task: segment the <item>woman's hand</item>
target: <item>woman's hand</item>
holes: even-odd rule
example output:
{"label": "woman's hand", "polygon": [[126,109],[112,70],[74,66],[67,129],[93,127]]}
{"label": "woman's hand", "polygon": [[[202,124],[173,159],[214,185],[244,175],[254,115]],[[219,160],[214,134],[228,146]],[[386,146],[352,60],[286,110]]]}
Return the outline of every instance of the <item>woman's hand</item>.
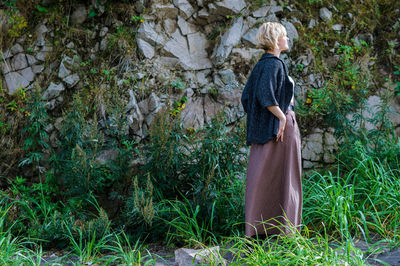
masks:
{"label": "woman's hand", "polygon": [[286,122],[286,117],[283,117],[283,119],[280,119],[279,122],[279,127],[277,136],[276,141],[279,141],[280,138],[283,143],[283,136],[285,128]]}
{"label": "woman's hand", "polygon": [[280,106],[267,106],[267,109],[275,115],[279,120],[279,127],[277,136],[276,141],[279,141],[280,138],[282,142],[283,140],[283,136],[285,128],[286,122],[286,117],[285,115],[279,107]]}

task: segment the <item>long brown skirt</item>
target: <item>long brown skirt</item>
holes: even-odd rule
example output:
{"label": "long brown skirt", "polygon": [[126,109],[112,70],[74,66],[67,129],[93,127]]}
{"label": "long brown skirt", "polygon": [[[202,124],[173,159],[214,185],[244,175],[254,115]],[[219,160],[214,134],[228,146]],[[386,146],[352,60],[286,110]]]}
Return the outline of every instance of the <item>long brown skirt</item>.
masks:
{"label": "long brown skirt", "polygon": [[301,222],[302,206],[303,202],[301,174],[302,174],[301,159],[301,142],[299,130],[296,120],[294,111],[286,111],[286,124],[283,138],[283,142],[273,139],[264,144],[252,144],[251,146],[247,170],[245,204],[245,235],[249,237],[256,235],[287,234],[293,232],[293,228],[300,226]]}

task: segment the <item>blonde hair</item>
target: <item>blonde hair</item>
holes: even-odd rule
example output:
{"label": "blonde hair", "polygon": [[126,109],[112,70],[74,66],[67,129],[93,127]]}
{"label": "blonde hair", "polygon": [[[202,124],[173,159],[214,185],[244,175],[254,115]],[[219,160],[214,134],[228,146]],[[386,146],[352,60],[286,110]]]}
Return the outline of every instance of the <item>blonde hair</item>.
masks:
{"label": "blonde hair", "polygon": [[287,34],[285,29],[283,25],[277,22],[264,22],[260,27],[257,32],[257,38],[258,46],[263,49],[267,51],[272,50],[276,48],[278,48],[278,42],[279,38],[283,37]]}

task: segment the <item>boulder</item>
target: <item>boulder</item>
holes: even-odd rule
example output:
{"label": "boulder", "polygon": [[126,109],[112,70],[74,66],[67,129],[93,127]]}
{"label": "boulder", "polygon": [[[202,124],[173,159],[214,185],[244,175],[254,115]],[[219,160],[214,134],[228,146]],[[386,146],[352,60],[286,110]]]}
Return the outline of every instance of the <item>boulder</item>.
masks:
{"label": "boulder", "polygon": [[167,55],[171,55],[179,59],[179,63],[181,67],[185,70],[199,70],[209,68],[211,68],[212,65],[210,61],[207,56],[206,48],[208,44],[206,37],[200,33],[188,34],[188,40],[180,33],[178,29],[172,34],[172,38],[165,45],[163,49],[167,54]]}
{"label": "boulder", "polygon": [[225,259],[219,254],[219,246],[214,246],[216,247],[207,248],[199,250],[192,249],[182,248],[175,250],[175,262],[180,266],[193,265],[192,261],[196,265],[210,264],[217,265],[225,265],[226,263]]}
{"label": "boulder", "polygon": [[244,0],[224,0],[222,1],[211,3],[215,5],[215,8],[213,8],[210,3],[209,5],[209,9],[212,14],[217,15],[224,16],[228,15],[239,14],[246,6],[246,4]]}
{"label": "boulder", "polygon": [[268,14],[273,14],[281,12],[283,12],[283,7],[281,6],[276,6],[270,5],[272,6],[263,6],[260,8],[256,10],[252,13],[252,16],[256,18],[260,18],[264,17]]}
{"label": "boulder", "polygon": [[26,68],[22,70],[18,71],[18,73],[20,73],[29,83],[33,81],[35,77],[35,73],[33,71],[31,67],[27,67],[29,68]]}
{"label": "boulder", "polygon": [[1,64],[1,68],[3,75],[4,75],[12,71],[11,64],[9,60],[3,59],[5,60],[2,60]]}
{"label": "boulder", "polygon": [[332,13],[328,8],[324,7],[319,10],[319,16],[322,20],[327,21],[331,20],[332,16]]}
{"label": "boulder", "polygon": [[75,73],[73,74],[68,76],[63,79],[63,82],[68,86],[66,87],[71,88],[75,86],[80,80],[79,76],[77,76],[79,75]]}
{"label": "boulder", "polygon": [[139,50],[143,56],[149,59],[153,58],[155,54],[155,50],[153,46],[147,42],[139,38],[136,39],[136,40]]}
{"label": "boulder", "polygon": [[212,62],[216,65],[221,65],[231,53],[232,48],[238,44],[240,40],[243,24],[243,17],[238,17],[240,18],[236,19],[231,27],[227,32],[225,32],[220,41],[218,46],[215,48],[211,57]]}
{"label": "boulder", "polygon": [[299,36],[296,28],[292,23],[285,20],[283,20],[281,21],[282,25],[286,28],[288,39],[289,37],[289,44],[288,42],[290,52],[291,48],[293,45],[294,40],[299,38]]}
{"label": "boulder", "polygon": [[195,25],[187,22],[187,21],[180,16],[178,16],[178,20],[177,23],[180,29],[182,34],[185,35],[191,34],[196,32],[198,31]]}
{"label": "boulder", "polygon": [[186,0],[173,0],[174,5],[180,10],[180,14],[183,18],[187,19],[192,16],[195,11],[195,10],[190,3]]}
{"label": "boulder", "polygon": [[302,143],[302,158],[306,160],[313,161],[321,161],[323,152],[323,137],[322,133],[318,132],[315,132],[303,138]]}
{"label": "boulder", "polygon": [[11,59],[11,67],[14,71],[26,68],[27,66],[28,68],[28,63],[25,54],[21,53],[20,53],[16,55]]}
{"label": "boulder", "polygon": [[252,28],[245,34],[244,34],[242,38],[243,42],[253,48],[257,46],[258,42],[256,36],[257,36],[258,28]]}
{"label": "boulder", "polygon": [[19,88],[26,88],[30,83],[26,78],[19,73],[17,72],[10,72],[6,74],[5,75],[5,81],[8,89],[8,93],[11,95],[15,93]]}
{"label": "boulder", "polygon": [[232,51],[232,55],[238,55],[247,63],[251,63],[249,62],[253,59],[251,58],[259,58],[264,52],[264,50],[262,49],[244,48],[233,48]]}
{"label": "boulder", "polygon": [[13,45],[10,49],[13,54],[15,54],[22,53],[24,50],[22,46],[18,43],[14,44],[16,45]]}
{"label": "boulder", "polygon": [[58,97],[62,91],[66,90],[65,89],[64,85],[62,83],[56,84],[52,82],[51,82],[49,86],[43,94],[43,96],[42,96],[44,100],[49,100]]}
{"label": "boulder", "polygon": [[150,23],[145,21],[146,22],[141,23],[140,28],[139,26],[137,37],[142,39],[151,44],[152,45],[162,45],[164,44],[166,40],[165,40],[164,36],[156,32],[154,28],[154,24],[152,23],[151,25]]}

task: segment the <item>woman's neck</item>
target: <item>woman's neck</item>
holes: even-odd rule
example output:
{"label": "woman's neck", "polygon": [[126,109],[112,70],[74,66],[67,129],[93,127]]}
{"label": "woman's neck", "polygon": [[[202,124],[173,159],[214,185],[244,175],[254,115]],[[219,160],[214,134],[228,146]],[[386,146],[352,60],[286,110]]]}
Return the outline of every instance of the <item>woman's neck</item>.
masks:
{"label": "woman's neck", "polygon": [[276,56],[277,57],[279,57],[281,52],[281,50],[277,49],[273,49],[275,50],[269,50],[265,52],[270,53]]}

